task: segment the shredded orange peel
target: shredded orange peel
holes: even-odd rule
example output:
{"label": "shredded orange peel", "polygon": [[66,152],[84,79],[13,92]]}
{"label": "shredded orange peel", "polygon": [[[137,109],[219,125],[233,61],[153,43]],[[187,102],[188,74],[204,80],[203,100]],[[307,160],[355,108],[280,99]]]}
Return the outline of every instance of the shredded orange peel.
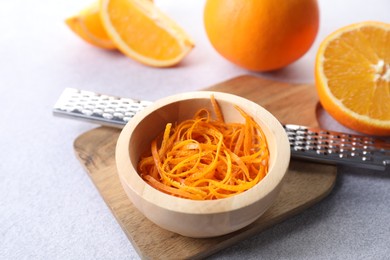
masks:
{"label": "shredded orange peel", "polygon": [[[221,110],[215,98],[211,95],[211,100],[216,117],[216,121],[212,119],[209,111],[205,109],[200,109],[193,118],[182,122],[174,127],[169,122],[162,135],[154,139],[151,144],[151,154],[141,158],[138,167],[139,174],[149,185],[161,191],[174,196],[196,200],[211,200],[229,197],[244,192],[252,187],[265,177],[268,171],[269,152],[265,135],[259,125],[246,113],[240,107],[234,106],[245,119],[245,123],[225,123]],[[156,145],[160,139],[160,146]]]}

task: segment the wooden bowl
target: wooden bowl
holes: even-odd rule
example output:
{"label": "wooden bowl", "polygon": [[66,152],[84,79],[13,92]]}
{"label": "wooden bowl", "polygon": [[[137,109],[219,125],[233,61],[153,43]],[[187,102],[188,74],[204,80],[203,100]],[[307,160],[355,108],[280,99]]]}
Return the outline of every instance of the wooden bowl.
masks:
{"label": "wooden bowl", "polygon": [[[275,200],[281,188],[282,182],[288,167],[290,158],[290,150],[288,138],[282,126],[274,116],[257,104],[241,97],[229,94],[217,92],[199,91],[176,95],[161,99],[137,114],[123,129],[118,140],[116,150],[116,160],[119,177],[126,194],[135,206],[140,211],[150,220],[160,227],[185,236],[194,237],[210,237],[222,235],[238,230],[250,224],[262,215]],[[212,93],[220,105],[226,122],[244,122],[243,118],[232,105],[237,105],[254,118],[263,130],[266,136],[270,153],[269,168],[268,174],[256,185],[243,193],[222,199],[201,201],[179,198],[159,191],[147,184],[137,173],[137,165],[142,154],[150,148],[151,141],[164,130],[167,123],[173,123],[192,118],[195,112],[202,107],[213,111],[210,100]]]}

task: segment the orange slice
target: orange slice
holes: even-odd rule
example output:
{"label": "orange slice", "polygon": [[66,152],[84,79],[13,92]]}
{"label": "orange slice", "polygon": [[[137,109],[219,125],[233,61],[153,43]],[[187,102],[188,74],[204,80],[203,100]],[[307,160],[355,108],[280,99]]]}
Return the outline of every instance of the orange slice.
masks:
{"label": "orange slice", "polygon": [[71,30],[84,40],[89,43],[93,45],[101,48],[110,49],[115,49],[115,45],[110,39],[103,26],[100,19],[99,2],[95,2],[83,10],[78,14],[74,16],[67,18],[65,22]]}
{"label": "orange slice", "polygon": [[146,0],[101,0],[101,4],[100,13],[102,22],[107,32],[120,51],[129,57],[137,61],[150,66],[161,67],[165,67],[172,66],[180,62],[190,51],[194,46],[193,42],[184,30],[171,19],[160,11],[154,4]]}
{"label": "orange slice", "polygon": [[370,135],[390,135],[390,24],[386,23],[368,21],[347,26],[336,31],[325,38],[318,49],[315,72],[316,86],[322,106],[333,118],[351,129]]}

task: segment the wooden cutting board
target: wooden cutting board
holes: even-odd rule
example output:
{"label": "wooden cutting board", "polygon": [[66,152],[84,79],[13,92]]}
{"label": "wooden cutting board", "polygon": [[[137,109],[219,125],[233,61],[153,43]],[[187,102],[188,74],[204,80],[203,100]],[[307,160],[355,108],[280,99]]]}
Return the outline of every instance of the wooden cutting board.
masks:
{"label": "wooden cutting board", "polygon": [[[337,173],[335,167],[292,160],[289,167],[285,183],[278,198],[271,208],[255,222],[243,229],[230,234],[214,238],[200,239],[188,238],[159,228],[143,216],[132,204],[127,197],[121,186],[116,170],[114,155],[116,143],[120,130],[106,127],[99,127],[83,134],[74,141],[74,148],[77,156],[134,247],[142,258],[153,259],[198,259],[203,258],[264,230],[296,214],[313,205],[329,194],[335,183]],[[207,90],[226,92],[242,96],[260,104],[271,112],[284,124],[299,124],[309,126],[317,126],[315,111],[318,102],[314,86],[305,84],[297,85],[272,81],[252,76],[242,76],[208,88]]]}

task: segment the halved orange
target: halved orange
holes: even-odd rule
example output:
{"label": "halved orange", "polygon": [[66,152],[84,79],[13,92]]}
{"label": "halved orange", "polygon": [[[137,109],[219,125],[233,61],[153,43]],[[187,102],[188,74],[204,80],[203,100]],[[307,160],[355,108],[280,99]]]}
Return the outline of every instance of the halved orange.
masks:
{"label": "halved orange", "polygon": [[74,32],[80,37],[87,42],[93,45],[101,48],[110,49],[116,49],[115,44],[111,40],[104,28],[101,22],[100,17],[99,6],[99,2],[95,2],[86,8],[76,15],[73,16],[66,19],[65,22],[73,32]]}
{"label": "halved orange", "polygon": [[137,61],[150,66],[161,67],[165,67],[172,66],[180,62],[190,51],[194,47],[194,43],[184,30],[173,20],[159,10],[154,4],[147,0],[101,0],[100,14],[103,25],[112,40],[120,51],[129,57]]}
{"label": "halved orange", "polygon": [[350,25],[342,28],[327,36],[321,44],[317,52],[315,74],[316,86],[320,101],[324,109],[337,121],[351,129],[370,135],[380,135],[385,136],[390,135],[390,24],[386,23],[368,21]]}

